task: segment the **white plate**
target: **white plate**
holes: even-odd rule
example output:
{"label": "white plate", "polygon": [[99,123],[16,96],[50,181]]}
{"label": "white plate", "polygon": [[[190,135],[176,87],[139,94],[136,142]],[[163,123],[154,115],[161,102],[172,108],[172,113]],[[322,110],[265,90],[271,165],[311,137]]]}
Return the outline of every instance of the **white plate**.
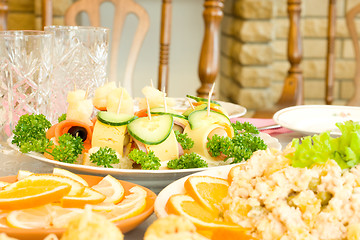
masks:
{"label": "white plate", "polygon": [[296,106],[283,109],[279,111],[274,114],[273,118],[275,122],[283,127],[309,135],[318,134],[325,131],[331,131],[331,135],[341,135],[340,130],[334,125],[338,122],[343,122],[349,120],[360,121],[360,108],[358,107],[345,106],[325,105],[303,105],[299,106]]}
{"label": "white plate", "polygon": [[165,209],[166,204],[170,196],[177,194],[182,194],[186,193],[185,189],[184,188],[184,183],[189,176],[195,176],[193,175],[202,176],[210,176],[227,179],[228,174],[231,168],[239,164],[233,164],[235,165],[230,165],[218,167],[206,170],[201,172],[195,173],[177,180],[174,182],[165,187],[158,195],[155,201],[154,208],[155,213],[158,218],[164,217],[168,215]]}
{"label": "white plate", "polygon": [[[221,101],[215,100],[220,103],[222,107],[226,110],[229,116],[229,118],[234,118],[243,116],[247,111],[248,110],[244,107],[237,104]],[[185,98],[174,98],[176,103],[174,107],[173,108],[181,110],[184,110],[190,107],[189,103],[188,102]],[[139,98],[135,98],[135,108],[137,108]],[[139,109],[134,109],[137,110]]]}
{"label": "white plate", "polygon": [[[132,182],[141,185],[150,189],[156,193],[159,193],[163,188],[169,184],[174,181],[190,174],[210,169],[208,168],[195,168],[191,169],[169,170],[150,170],[130,169],[126,169],[106,168],[90,166],[75,164],[67,163],[51,160],[45,157],[39,153],[32,152],[25,154],[40,161],[52,165],[52,166],[67,169],[75,173],[88,174],[103,176],[109,174],[117,178],[122,180]],[[281,145],[278,140],[265,133],[261,133],[261,138],[263,138],[265,143],[270,147],[275,148],[281,150]],[[9,146],[19,152],[17,145],[11,144],[12,137],[8,141]],[[210,167],[213,168],[218,168],[216,167]]]}

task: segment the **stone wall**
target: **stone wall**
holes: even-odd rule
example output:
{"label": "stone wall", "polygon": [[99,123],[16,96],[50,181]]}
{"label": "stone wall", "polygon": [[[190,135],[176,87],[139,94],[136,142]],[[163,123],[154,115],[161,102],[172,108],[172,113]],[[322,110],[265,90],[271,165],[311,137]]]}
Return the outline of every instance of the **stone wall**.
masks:
{"label": "stone wall", "polygon": [[[269,107],[277,101],[281,93],[284,80],[289,67],[286,57],[288,28],[287,5],[287,0],[226,0],[225,5],[224,18],[222,32],[220,76],[220,96],[223,100],[232,101],[245,106],[248,110],[250,115],[257,109]],[[304,77],[304,98],[305,104],[325,104],[325,67],[327,23],[328,0],[302,0],[301,27],[303,39],[303,57],[302,66]],[[360,2],[360,0],[342,0],[337,2],[336,42],[335,47],[336,58],[335,71],[335,86],[334,93],[335,99],[334,104],[339,105],[345,104],[353,92],[353,78],[355,70],[353,47],[349,37],[345,21],[345,15],[346,11]],[[360,29],[360,19],[358,24]]]}
{"label": "stone wall", "polygon": [[[22,29],[27,30],[40,29],[42,28],[41,21],[41,16],[42,12],[41,8],[42,0],[8,0],[9,5],[8,26],[9,30],[17,30]],[[64,21],[63,16],[66,10],[74,0],[53,0],[53,25],[64,25]]]}

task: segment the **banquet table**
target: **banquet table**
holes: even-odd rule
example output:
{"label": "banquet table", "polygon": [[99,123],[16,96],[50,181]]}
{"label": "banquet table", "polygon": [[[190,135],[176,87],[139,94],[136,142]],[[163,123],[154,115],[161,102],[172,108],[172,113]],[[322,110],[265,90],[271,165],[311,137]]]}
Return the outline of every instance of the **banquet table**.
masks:
{"label": "banquet table", "polygon": [[[16,175],[19,170],[27,170],[32,172],[43,173],[48,173],[52,172],[54,166],[37,160],[29,156],[20,153],[8,147],[4,145],[0,145],[0,176]],[[281,144],[283,148],[294,138],[298,138],[304,135],[298,132],[294,132],[290,130],[285,128],[280,127],[263,131],[278,139]],[[125,234],[125,240],[138,240],[143,239],[144,234],[146,230],[151,223],[156,220],[156,216],[157,215],[153,214],[135,229]],[[248,122],[253,123],[256,127],[261,127],[275,124],[272,119],[262,119],[240,118],[232,119],[232,121]]]}

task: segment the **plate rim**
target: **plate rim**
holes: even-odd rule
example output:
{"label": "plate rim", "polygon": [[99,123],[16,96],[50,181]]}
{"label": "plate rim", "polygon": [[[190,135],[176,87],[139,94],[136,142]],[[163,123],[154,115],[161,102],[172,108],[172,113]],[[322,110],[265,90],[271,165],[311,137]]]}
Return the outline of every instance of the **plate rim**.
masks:
{"label": "plate rim", "polygon": [[[152,191],[146,187],[142,186],[138,184],[123,180],[117,179],[121,184],[125,183],[130,188],[129,189],[135,186],[141,187],[143,189],[147,192],[146,201],[146,206],[143,212],[135,216],[122,220],[113,223],[120,229],[122,223],[124,226],[125,221],[130,222],[123,227],[122,233],[128,232],[135,228],[145,221],[154,211],[154,206],[157,195]],[[35,229],[6,228],[0,227],[0,232],[6,233],[10,236],[15,236],[20,237],[18,236],[29,237],[35,235],[40,235],[53,233],[57,235],[62,235],[66,228],[53,228],[43,229],[39,228]],[[82,177],[86,180],[88,178],[92,178],[96,181],[100,181],[104,177],[85,174],[76,174],[81,177]],[[11,179],[16,180],[16,175],[11,175],[9,176],[4,176],[0,177],[0,181],[3,181],[5,179]],[[137,221],[140,217],[139,223],[135,224],[135,226],[128,227],[129,224],[133,225],[133,223]],[[38,232],[41,231],[41,233]]]}
{"label": "plate rim", "polygon": [[[297,106],[293,106],[285,108],[282,109],[278,111],[273,115],[273,119],[275,122],[283,127],[287,128],[294,131],[304,133],[310,135],[315,134],[319,134],[323,131],[309,131],[305,129],[299,128],[293,126],[287,122],[285,122],[280,118],[286,114],[299,110],[306,109],[324,109],[333,110],[337,109],[341,110],[342,109],[349,110],[353,110],[360,111],[360,108],[355,106],[332,105],[299,105]],[[331,132],[332,135],[340,135],[340,133],[336,132]]]}

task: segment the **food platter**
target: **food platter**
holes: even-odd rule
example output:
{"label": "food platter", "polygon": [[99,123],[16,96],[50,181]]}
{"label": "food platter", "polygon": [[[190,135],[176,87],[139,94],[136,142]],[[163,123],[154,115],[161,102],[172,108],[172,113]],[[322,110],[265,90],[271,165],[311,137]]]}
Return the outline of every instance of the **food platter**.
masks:
{"label": "food platter", "polygon": [[[75,173],[79,173],[103,176],[109,174],[119,179],[135,183],[148,188],[158,194],[165,186],[176,180],[191,174],[209,169],[210,168],[194,168],[190,169],[170,170],[150,170],[130,169],[126,169],[106,168],[67,163],[51,160],[45,157],[39,153],[32,152],[26,154],[26,155],[55,167],[63,168],[71,171]],[[281,145],[277,139],[265,133],[260,133],[261,138],[263,138],[265,142],[268,146],[273,148],[280,149]],[[18,151],[19,151],[18,147],[11,143],[12,138],[8,138],[8,143],[10,147]],[[211,168],[217,168],[216,166]]]}
{"label": "food platter", "polygon": [[[132,230],[148,218],[153,212],[154,207],[154,203],[156,196],[153,192],[146,188],[140,186],[147,192],[146,205],[144,211],[140,214],[130,218],[114,222],[117,227],[119,227],[122,232],[125,233]],[[56,234],[59,238],[65,230],[64,228],[36,229],[28,229],[10,228],[6,228],[0,227],[0,232],[5,233],[9,236],[24,240],[39,239],[43,239],[51,233]],[[83,175],[79,175],[87,181],[90,186],[97,184],[102,178],[97,176]],[[125,190],[125,193],[128,194],[128,190],[136,185],[136,184],[120,180],[121,183]],[[5,177],[1,177],[0,181],[11,182],[16,181],[16,176],[9,176]]]}
{"label": "food platter", "polygon": [[301,106],[296,106],[283,109],[279,111],[274,114],[273,119],[275,122],[283,127],[308,135],[318,134],[325,131],[331,131],[331,135],[339,135],[341,134],[339,130],[335,124],[338,122],[343,122],[349,120],[360,121],[360,108],[358,107],[345,106],[325,105],[303,105]]}
{"label": "food platter", "polygon": [[228,166],[223,166],[206,170],[201,172],[195,173],[177,180],[165,187],[158,195],[155,201],[154,207],[154,211],[157,217],[159,218],[164,217],[168,215],[165,209],[166,204],[170,196],[177,194],[183,194],[186,192],[184,187],[184,183],[189,176],[209,176],[227,179],[228,174],[231,168],[237,165],[226,165]]}

